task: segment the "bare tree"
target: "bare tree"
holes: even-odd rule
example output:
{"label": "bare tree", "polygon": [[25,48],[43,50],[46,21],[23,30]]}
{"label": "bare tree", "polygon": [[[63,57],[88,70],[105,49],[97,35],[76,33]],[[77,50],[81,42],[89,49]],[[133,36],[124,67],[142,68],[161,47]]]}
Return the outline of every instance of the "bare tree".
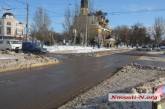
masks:
{"label": "bare tree", "polygon": [[66,37],[68,40],[72,40],[72,32],[71,27],[72,29],[73,22],[74,16],[73,18],[73,13],[70,8],[67,8],[65,12],[64,19],[63,27],[66,35],[68,36]]}
{"label": "bare tree", "polygon": [[78,3],[76,1],[74,9],[74,17],[77,16],[81,15],[80,14],[80,7]]}
{"label": "bare tree", "polygon": [[89,11],[90,13],[94,13],[95,12],[94,5],[94,0],[90,0],[89,3]]}
{"label": "bare tree", "polygon": [[139,45],[140,46],[145,45],[145,40],[147,36],[148,38],[147,33],[147,31],[146,26],[145,28],[142,24],[138,23],[134,25],[133,25],[131,29],[132,29],[131,37],[130,41],[131,39],[131,44],[132,46],[136,46]]}
{"label": "bare tree", "polygon": [[81,43],[82,38],[80,37],[82,36],[81,33],[83,31],[82,27],[84,26],[81,26],[85,24],[82,23],[82,19],[80,19],[80,5],[79,7],[78,3],[75,3],[74,9],[72,10],[69,8],[67,8],[65,12],[64,19],[63,27],[65,31],[66,32],[64,32],[67,37],[64,37],[68,40],[71,40],[74,44],[79,43]]}
{"label": "bare tree", "polygon": [[36,11],[33,19],[32,30],[31,29],[32,33],[32,37],[37,39],[43,42],[50,42],[51,38],[50,40],[51,36],[50,33],[50,29],[51,21],[48,15],[49,14],[47,14],[45,9],[41,7],[38,7]]}
{"label": "bare tree", "polygon": [[147,32],[146,26],[145,28],[142,24],[138,23],[132,26],[131,27],[131,28],[127,26],[119,26],[112,30],[114,31],[112,32],[116,39],[118,45],[119,44],[123,44],[128,46],[129,45],[133,46],[131,47],[138,45],[143,46],[141,45],[149,44],[151,41],[151,39],[148,33]]}
{"label": "bare tree", "polygon": [[115,37],[118,44],[123,43],[123,44],[128,46],[130,42],[128,41],[130,41],[130,37],[131,31],[128,26],[122,25],[124,26],[119,26],[114,29],[113,32],[112,32]]}
{"label": "bare tree", "polygon": [[159,17],[155,19],[154,30],[154,34],[155,42],[157,46],[160,44],[163,34],[164,36],[165,30],[165,20],[163,18]]}

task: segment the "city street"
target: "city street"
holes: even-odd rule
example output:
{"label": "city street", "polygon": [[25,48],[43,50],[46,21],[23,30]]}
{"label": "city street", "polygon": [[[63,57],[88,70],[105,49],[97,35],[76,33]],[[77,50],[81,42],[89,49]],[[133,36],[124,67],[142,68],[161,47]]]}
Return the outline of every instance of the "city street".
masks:
{"label": "city street", "polygon": [[[165,109],[165,99],[160,95],[165,95],[165,10],[164,6],[165,0],[135,0],[125,0],[124,2],[113,0],[45,0],[0,0],[0,109],[152,109]],[[142,97],[141,94],[145,94],[148,96],[142,98],[149,98],[150,102],[141,103],[142,99],[135,99]],[[128,100],[127,94],[139,94],[140,96]],[[153,95],[157,98],[161,98],[161,100],[153,100]],[[112,98],[117,101],[110,101],[112,92]],[[153,94],[152,98],[149,94]],[[113,98],[113,93],[116,97]]]}
{"label": "city street", "polygon": [[117,54],[98,58],[94,57],[81,56],[65,55],[56,55],[50,54],[53,56],[63,61],[60,64],[56,65],[28,70],[21,70],[12,72],[2,73],[0,75],[0,105],[1,109],[55,109],[75,97],[79,94],[85,91],[113,75],[119,68],[136,60],[137,57],[121,54]]}

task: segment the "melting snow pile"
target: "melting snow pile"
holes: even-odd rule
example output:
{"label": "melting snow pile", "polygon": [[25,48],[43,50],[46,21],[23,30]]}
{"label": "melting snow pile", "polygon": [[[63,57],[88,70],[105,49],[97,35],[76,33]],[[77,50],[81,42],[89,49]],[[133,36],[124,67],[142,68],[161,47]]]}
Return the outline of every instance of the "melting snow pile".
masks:
{"label": "melting snow pile", "polygon": [[[49,51],[47,52],[54,53],[89,53],[102,51],[115,50],[117,49],[115,48],[103,48],[105,47],[100,48],[94,47],[96,48],[91,47],[79,46],[59,46],[56,45],[52,46],[44,46],[44,48],[45,48]],[[123,48],[121,49],[127,49],[125,48],[121,47]]]}

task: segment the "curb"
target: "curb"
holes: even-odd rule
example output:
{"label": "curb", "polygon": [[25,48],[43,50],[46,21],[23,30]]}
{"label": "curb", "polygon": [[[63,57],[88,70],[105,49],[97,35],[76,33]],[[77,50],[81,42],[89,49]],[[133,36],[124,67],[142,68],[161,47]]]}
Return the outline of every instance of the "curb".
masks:
{"label": "curb", "polygon": [[0,73],[2,73],[12,71],[21,70],[35,68],[44,66],[53,65],[60,63],[57,59],[56,61],[52,61],[43,63],[29,64],[20,65],[14,66],[11,67],[13,68],[9,68],[3,69],[4,68],[0,69]]}

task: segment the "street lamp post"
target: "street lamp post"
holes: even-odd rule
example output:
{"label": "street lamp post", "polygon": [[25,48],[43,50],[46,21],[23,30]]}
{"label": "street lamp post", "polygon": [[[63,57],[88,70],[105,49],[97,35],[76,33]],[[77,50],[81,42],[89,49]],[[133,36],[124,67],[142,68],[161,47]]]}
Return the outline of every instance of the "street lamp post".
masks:
{"label": "street lamp post", "polygon": [[73,29],[74,39],[74,44],[76,44],[77,34],[77,30],[75,29]]}
{"label": "street lamp post", "polygon": [[26,42],[28,39],[29,27],[29,5],[28,0],[26,0]]}
{"label": "street lamp post", "polygon": [[86,16],[86,20],[85,31],[85,46],[89,45],[88,44],[88,16]]}

